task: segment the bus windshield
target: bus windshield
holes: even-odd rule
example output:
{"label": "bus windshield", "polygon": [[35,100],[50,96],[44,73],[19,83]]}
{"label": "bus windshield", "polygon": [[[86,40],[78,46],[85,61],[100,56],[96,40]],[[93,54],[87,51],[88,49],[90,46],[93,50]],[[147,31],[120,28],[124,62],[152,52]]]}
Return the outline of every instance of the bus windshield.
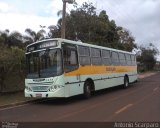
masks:
{"label": "bus windshield", "polygon": [[60,49],[48,49],[46,50],[34,52],[31,53],[26,55],[27,69],[27,78],[33,79],[36,78],[44,78],[51,77],[59,75],[63,74],[62,73],[62,60],[61,53]]}

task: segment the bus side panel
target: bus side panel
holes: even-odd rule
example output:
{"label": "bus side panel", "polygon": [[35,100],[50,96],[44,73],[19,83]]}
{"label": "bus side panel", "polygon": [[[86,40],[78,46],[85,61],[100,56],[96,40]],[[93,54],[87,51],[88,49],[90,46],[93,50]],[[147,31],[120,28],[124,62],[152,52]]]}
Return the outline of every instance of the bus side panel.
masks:
{"label": "bus side panel", "polygon": [[65,76],[64,79],[65,83],[66,93],[67,97],[81,94],[83,93],[83,88],[84,82],[81,82],[79,81],[77,76]]}
{"label": "bus side panel", "polygon": [[110,74],[106,74],[100,75],[99,80],[95,80],[94,84],[95,82],[95,90],[98,90],[111,87],[115,86],[120,85],[123,83],[123,78],[119,76],[121,76],[121,75],[117,73],[116,74],[114,73]]}
{"label": "bus side panel", "polygon": [[83,94],[84,84],[87,79],[92,79],[94,83],[95,89],[96,90],[98,90],[111,87],[120,85],[124,84],[124,78],[126,74],[129,78],[129,82],[133,82],[137,80],[136,70],[135,66],[81,66],[83,67],[79,67],[78,70],[72,71],[74,72],[65,73],[64,77],[65,81],[65,85],[67,89],[67,97],[72,96],[80,94]]}
{"label": "bus side panel", "polygon": [[138,76],[137,72],[133,72],[135,73],[130,74],[129,78],[129,82],[132,83],[138,80]]}

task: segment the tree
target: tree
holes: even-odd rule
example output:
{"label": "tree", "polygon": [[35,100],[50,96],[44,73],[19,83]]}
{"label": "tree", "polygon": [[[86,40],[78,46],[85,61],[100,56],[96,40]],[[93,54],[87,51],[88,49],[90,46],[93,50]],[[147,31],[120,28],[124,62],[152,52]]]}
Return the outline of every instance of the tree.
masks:
{"label": "tree", "polygon": [[61,30],[58,26],[52,25],[51,25],[47,28],[49,29],[48,36],[50,38],[59,38],[61,34],[61,33],[60,29]]}
{"label": "tree", "polygon": [[[4,30],[6,31],[0,31],[0,65],[0,92],[3,92],[5,89],[7,85],[6,86],[7,81],[12,81],[8,78],[11,77],[12,77],[11,80],[13,77],[17,78],[18,76],[20,77],[24,76],[24,63],[25,65],[24,58],[24,47],[23,38],[22,34],[16,31],[14,31],[10,33],[9,30]],[[16,75],[13,73],[17,72],[17,74]]]}
{"label": "tree", "polygon": [[43,29],[42,29],[37,32],[36,32],[29,28],[28,27],[25,31],[27,35],[24,36],[25,45],[26,44],[30,44],[37,41],[45,39],[46,31]]}
{"label": "tree", "polygon": [[135,39],[134,38],[128,30],[121,27],[117,27],[117,31],[119,38],[119,49],[125,50],[130,52],[135,48],[137,48],[137,45],[135,43]]}
{"label": "tree", "polygon": [[7,29],[4,31],[0,31],[0,41],[1,45],[2,43],[8,46],[9,47],[14,46],[18,46],[20,48],[24,48],[23,39],[23,38],[22,34],[17,31],[14,31],[10,33],[11,32]]}
{"label": "tree", "polygon": [[8,45],[8,44],[9,30],[7,29],[4,31],[0,31],[0,42],[1,44],[5,44]]}
{"label": "tree", "polygon": [[80,8],[77,8],[76,6],[76,10],[72,10],[70,14],[71,15],[66,16],[66,38],[73,40],[77,40],[79,39],[85,42],[91,42],[92,40],[93,20],[94,22],[93,18],[94,19],[96,15],[95,8],[92,4],[92,3],[87,4],[86,1],[85,4],[84,2]]}
{"label": "tree", "polygon": [[16,31],[14,31],[10,33],[8,41],[10,47],[13,46],[18,46],[20,48],[24,48],[23,39],[23,38],[22,34]]}
{"label": "tree", "polygon": [[156,57],[155,57],[158,53],[159,55],[159,52],[157,48],[152,44],[150,44],[149,47],[144,47],[142,46],[140,47],[141,51],[141,55],[137,57],[137,61],[140,62],[141,66],[142,64],[145,69],[146,70],[153,70],[154,67],[156,63]]}
{"label": "tree", "polygon": [[6,86],[4,82],[8,80],[8,76],[14,72],[17,72],[18,76],[22,77],[23,75],[24,77],[24,68],[25,70],[24,65],[25,64],[24,61],[25,57],[24,50],[20,49],[17,47],[10,47],[10,48],[5,45],[0,45],[0,72],[1,72],[0,75],[0,92],[3,92]]}
{"label": "tree", "polygon": [[[114,20],[109,20],[109,17],[104,9],[99,14],[98,16],[96,13],[96,9],[93,5],[92,3],[88,3],[84,2],[79,8],[77,5],[78,4],[74,4],[75,9],[73,10],[71,10],[70,14],[67,14],[66,19],[66,37],[67,39],[76,40],[82,40],[80,41],[98,45],[103,46],[114,48],[128,51],[132,51],[133,48],[136,47],[134,40],[129,31],[121,27],[117,27],[117,26]],[[62,23],[62,21],[61,17],[58,21],[57,26],[52,32],[52,33],[56,33],[54,37],[61,35],[59,34],[60,32]],[[58,15],[62,13],[59,10]]]}

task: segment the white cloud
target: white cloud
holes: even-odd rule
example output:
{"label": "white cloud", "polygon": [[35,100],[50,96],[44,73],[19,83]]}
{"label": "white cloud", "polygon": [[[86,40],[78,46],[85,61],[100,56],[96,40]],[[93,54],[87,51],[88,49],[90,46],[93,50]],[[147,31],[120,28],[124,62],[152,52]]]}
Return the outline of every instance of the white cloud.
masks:
{"label": "white cloud", "polygon": [[[63,6],[63,4],[62,0],[52,0],[52,1],[47,7],[46,12],[48,12],[49,14],[50,10],[53,16],[57,16],[57,12],[61,10],[62,10]],[[69,13],[73,8],[74,10],[73,5],[74,4],[71,4],[67,3],[66,6],[66,11]],[[86,0],[77,0],[75,1],[79,4],[77,5],[82,5],[83,2],[86,2]]]}
{"label": "white cloud", "polygon": [[0,3],[0,12],[7,12],[9,9],[9,5],[7,3],[1,2]]}
{"label": "white cloud", "polygon": [[50,13],[54,16],[57,16],[57,12],[61,10],[62,10],[62,1],[60,0],[52,0],[47,7],[46,11],[49,13]]}
{"label": "white cloud", "polygon": [[33,15],[29,15],[17,14],[11,13],[3,14],[5,13],[0,13],[0,17],[4,17],[0,19],[0,25],[2,30],[6,29],[10,29],[8,30],[12,31],[16,30],[23,33],[24,32],[26,28],[30,28],[36,31],[38,31],[40,29],[39,25],[45,25],[47,27],[50,25],[56,24],[57,20],[56,18],[52,17],[44,17]]}

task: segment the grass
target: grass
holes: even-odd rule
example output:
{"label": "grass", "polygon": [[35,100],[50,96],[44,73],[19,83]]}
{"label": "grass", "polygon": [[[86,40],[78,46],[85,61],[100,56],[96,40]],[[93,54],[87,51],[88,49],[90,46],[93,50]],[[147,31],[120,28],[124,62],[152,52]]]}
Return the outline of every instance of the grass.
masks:
{"label": "grass", "polygon": [[4,106],[5,105],[17,103],[25,101],[34,100],[30,98],[25,98],[24,96],[24,92],[14,92],[16,93],[11,93],[1,94],[0,97],[0,106]]}

